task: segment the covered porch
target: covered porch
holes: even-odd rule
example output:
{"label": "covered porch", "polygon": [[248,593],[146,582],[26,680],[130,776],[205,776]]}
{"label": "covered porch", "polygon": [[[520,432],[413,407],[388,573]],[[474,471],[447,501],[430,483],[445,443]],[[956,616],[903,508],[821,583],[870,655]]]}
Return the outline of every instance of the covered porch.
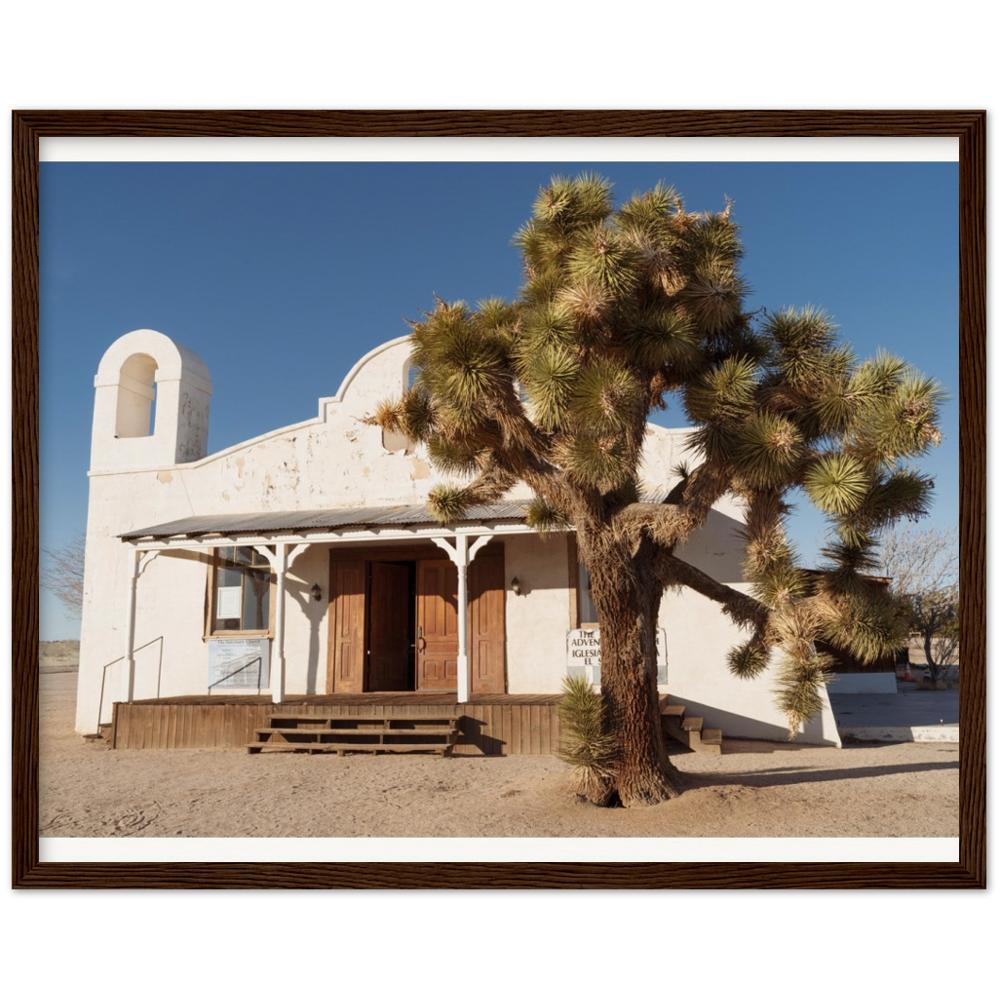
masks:
{"label": "covered porch", "polygon": [[[508,581],[504,540],[536,534],[524,524],[524,503],[514,502],[473,509],[463,521],[449,525],[435,524],[424,505],[192,517],[123,533],[120,537],[129,550],[123,667],[103,698],[116,704],[124,727],[121,705],[161,703],[179,706],[193,698],[211,705],[303,704],[336,697],[345,705],[427,701],[462,706],[506,694],[506,606],[509,586],[517,593],[517,580]],[[191,685],[167,699],[136,698],[136,635],[158,634],[148,601],[138,620],[143,573],[155,558],[200,558],[210,565],[204,642],[208,649],[221,636],[253,636],[267,659],[262,679],[260,657],[246,664],[236,661],[225,675],[204,673],[205,687]],[[266,610],[267,620],[258,632],[218,632],[223,616],[224,590],[213,571],[221,552],[251,554],[255,574],[270,578]],[[326,671],[304,684],[296,669],[301,614],[288,615],[292,599],[310,612],[315,645],[325,646]],[[162,654],[168,671],[171,654]],[[298,559],[306,569],[295,571]]]}

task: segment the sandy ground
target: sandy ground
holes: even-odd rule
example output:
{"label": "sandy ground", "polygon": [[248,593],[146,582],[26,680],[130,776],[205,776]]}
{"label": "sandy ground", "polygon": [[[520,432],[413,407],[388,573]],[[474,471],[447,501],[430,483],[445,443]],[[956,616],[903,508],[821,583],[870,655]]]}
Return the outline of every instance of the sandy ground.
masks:
{"label": "sandy ground", "polygon": [[346,756],[281,753],[250,755],[240,750],[109,751],[102,742],[86,742],[73,732],[76,673],[71,664],[51,663],[42,668],[39,803],[41,836],[67,837],[958,837],[959,756],[956,744],[866,744],[841,749],[729,740],[722,756],[687,753],[673,758],[683,774],[685,789],[679,798],[652,808],[602,810],[575,800],[569,789],[569,769],[555,757],[443,758],[436,755]]}

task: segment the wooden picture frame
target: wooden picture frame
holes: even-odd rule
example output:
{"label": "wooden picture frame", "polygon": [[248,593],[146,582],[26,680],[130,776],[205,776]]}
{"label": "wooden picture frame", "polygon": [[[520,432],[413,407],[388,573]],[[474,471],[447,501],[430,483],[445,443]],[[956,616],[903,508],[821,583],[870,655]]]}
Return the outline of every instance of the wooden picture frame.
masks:
{"label": "wooden picture frame", "polygon": [[[14,888],[492,888],[675,888],[884,888],[984,888],[986,883],[985,530],[986,152],[985,111],[490,111],[14,111],[12,119],[13,165],[13,472],[12,855]],[[957,863],[240,863],[40,863],[38,834],[39,418],[39,138],[60,136],[207,137],[659,136],[664,137],[958,137],[960,150],[960,583],[964,593],[961,632],[963,659],[960,684],[960,857]]]}

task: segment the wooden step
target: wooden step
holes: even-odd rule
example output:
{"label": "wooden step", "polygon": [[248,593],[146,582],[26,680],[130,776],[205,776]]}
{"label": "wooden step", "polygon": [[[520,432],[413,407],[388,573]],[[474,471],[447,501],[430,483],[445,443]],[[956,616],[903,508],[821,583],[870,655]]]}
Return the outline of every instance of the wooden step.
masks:
{"label": "wooden step", "polygon": [[247,745],[248,753],[257,753],[265,750],[315,752],[335,752],[342,756],[347,751],[369,753],[392,752],[420,752],[435,751],[443,755],[450,752],[458,738],[460,717],[420,715],[391,716],[305,715],[289,713],[278,713],[269,717],[270,726],[255,729],[255,740]]}
{"label": "wooden step", "polygon": [[432,715],[360,716],[356,715],[305,715],[275,714],[267,716],[272,726],[276,723],[283,724],[330,725],[334,723],[354,725],[364,724],[373,725],[392,724],[397,722],[447,724],[457,724],[462,716]]}
{"label": "wooden step", "polygon": [[665,706],[661,700],[661,723],[664,735],[695,752],[704,752],[717,754],[722,752],[722,732],[718,729],[704,729],[704,718],[695,716],[686,716],[686,706],[668,702]]}
{"label": "wooden step", "polygon": [[432,751],[446,756],[451,750],[453,745],[440,743],[426,744],[383,744],[333,743],[329,742],[305,743],[269,741],[247,743],[247,753],[259,753],[264,751],[320,753],[325,752],[336,752],[340,757],[349,752],[374,753],[427,752]]}
{"label": "wooden step", "polygon": [[458,731],[453,727],[435,727],[401,728],[384,729],[374,727],[367,729],[333,728],[281,728],[271,727],[256,729],[255,734],[259,736],[267,734],[284,735],[293,735],[312,738],[332,736],[395,737],[400,736],[413,737],[454,735]]}

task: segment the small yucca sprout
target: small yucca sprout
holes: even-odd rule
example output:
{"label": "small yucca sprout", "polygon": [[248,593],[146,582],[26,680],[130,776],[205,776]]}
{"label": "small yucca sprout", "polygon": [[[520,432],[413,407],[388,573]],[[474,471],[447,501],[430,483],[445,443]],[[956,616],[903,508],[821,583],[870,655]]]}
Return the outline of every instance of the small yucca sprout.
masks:
{"label": "small yucca sprout", "polygon": [[602,697],[586,678],[578,675],[564,678],[563,691],[558,710],[560,720],[561,736],[557,754],[559,759],[573,767],[573,778],[577,794],[597,805],[606,805],[612,793],[611,782],[614,773],[615,753],[615,740],[608,730],[606,707]]}

